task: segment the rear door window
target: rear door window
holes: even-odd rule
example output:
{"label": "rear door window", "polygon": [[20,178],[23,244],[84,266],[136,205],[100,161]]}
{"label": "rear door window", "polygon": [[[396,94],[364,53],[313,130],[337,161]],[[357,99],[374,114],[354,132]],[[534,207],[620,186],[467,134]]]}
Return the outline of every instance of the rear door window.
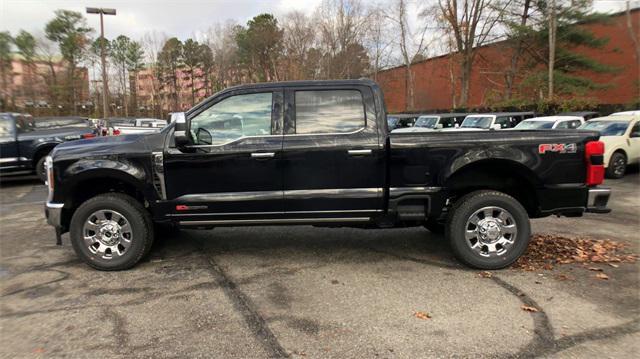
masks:
{"label": "rear door window", "polygon": [[320,91],[296,91],[295,94],[295,134],[302,134],[350,133],[356,131],[365,127],[366,122],[362,95],[358,90],[322,90]]}

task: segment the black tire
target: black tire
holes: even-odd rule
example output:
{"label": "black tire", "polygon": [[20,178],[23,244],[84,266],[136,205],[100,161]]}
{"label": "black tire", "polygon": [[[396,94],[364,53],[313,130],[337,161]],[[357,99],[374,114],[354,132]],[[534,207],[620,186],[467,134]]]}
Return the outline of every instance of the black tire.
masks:
{"label": "black tire", "polygon": [[[454,203],[445,227],[445,235],[449,240],[453,252],[460,261],[471,267],[489,270],[504,268],[512,264],[526,251],[530,238],[530,224],[527,211],[516,199],[504,193],[490,190],[481,190],[467,194]],[[509,222],[513,221],[518,232],[514,234],[502,234],[502,227],[500,234],[494,234],[501,237],[496,240],[500,242],[501,238],[509,236],[510,244],[503,245],[499,243],[486,246],[479,236],[475,238],[479,245],[475,250],[470,247],[476,244],[473,239],[466,239],[465,234],[469,228],[473,232],[476,227],[479,231],[481,226],[474,227],[469,222],[474,215],[485,215],[478,212],[487,207],[497,208],[491,216],[503,213],[499,210],[506,211],[510,215]],[[490,257],[489,253],[482,253],[485,247],[488,252],[491,247],[499,249]],[[481,224],[484,218],[476,223]]]}
{"label": "black tire", "polygon": [[[70,237],[74,250],[78,256],[90,266],[98,270],[113,271],[129,269],[141,260],[148,252],[151,247],[154,238],[153,223],[149,214],[141,204],[133,198],[125,194],[117,193],[109,193],[96,196],[86,201],[80,205],[73,215],[70,226]],[[90,216],[100,210],[117,212],[128,221],[131,231],[130,242],[123,254],[116,256],[112,254],[112,258],[103,258],[107,254],[94,253],[90,250],[90,246],[84,241],[84,227]]]}
{"label": "black tire", "polygon": [[627,158],[623,153],[619,152],[615,152],[611,157],[608,164],[609,166],[606,170],[606,174],[608,178],[617,179],[622,178],[626,172],[627,162]]}
{"label": "black tire", "polygon": [[36,162],[35,171],[37,175],[42,182],[46,182],[47,180],[47,176],[46,172],[45,165],[46,158],[48,154],[45,154]]}
{"label": "black tire", "polygon": [[445,223],[432,218],[428,218],[424,225],[426,229],[433,233],[441,235],[445,233]]}

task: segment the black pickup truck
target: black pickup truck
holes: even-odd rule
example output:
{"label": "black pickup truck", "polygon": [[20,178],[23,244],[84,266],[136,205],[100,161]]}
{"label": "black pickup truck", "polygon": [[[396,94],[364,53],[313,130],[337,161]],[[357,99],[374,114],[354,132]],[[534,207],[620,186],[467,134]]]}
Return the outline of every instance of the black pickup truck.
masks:
{"label": "black pickup truck", "polygon": [[57,237],[68,230],[76,254],[95,269],[116,270],[132,267],[147,253],[153,241],[155,226],[200,229],[224,226],[311,224],[317,226],[352,226],[364,228],[387,228],[399,226],[424,226],[435,232],[444,232],[456,256],[463,262],[476,268],[495,269],[510,265],[526,250],[530,235],[529,219],[551,215],[581,216],[585,211],[608,213],[609,189],[598,187],[603,181],[602,145],[596,132],[575,131],[513,131],[404,133],[389,135],[382,91],[373,81],[359,80],[268,83],[239,86],[219,92],[185,113],[173,114],[173,123],[158,133],[82,140],[59,145],[47,160],[49,196],[45,209],[49,223],[57,228]]}
{"label": "black pickup truck", "polygon": [[46,174],[44,168],[45,158],[55,146],[63,142],[80,139],[95,137],[94,131],[89,124],[86,118],[76,117],[53,117],[35,118],[28,114],[16,113],[0,113],[0,175],[34,172],[45,182]]}

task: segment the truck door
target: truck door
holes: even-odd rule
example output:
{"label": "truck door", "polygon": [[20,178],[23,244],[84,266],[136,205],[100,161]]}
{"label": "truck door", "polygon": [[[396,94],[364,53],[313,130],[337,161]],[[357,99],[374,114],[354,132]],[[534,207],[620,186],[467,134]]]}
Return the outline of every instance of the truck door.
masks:
{"label": "truck door", "polygon": [[18,166],[20,162],[20,159],[17,141],[17,132],[15,124],[15,119],[11,116],[7,114],[0,114],[0,169],[10,169]]}
{"label": "truck door", "polygon": [[283,211],[283,187],[280,162],[282,153],[282,113],[283,91],[277,88],[262,88],[231,92],[214,99],[209,107],[187,116],[191,119],[190,134],[195,144],[184,149],[168,148],[164,155],[164,164],[167,198],[172,206],[169,210],[172,216],[187,220],[241,220],[260,217],[280,217]]}
{"label": "truck door", "polygon": [[374,101],[370,88],[356,86],[332,88],[297,87],[288,89],[285,94],[286,109],[283,145],[283,171],[285,210],[287,217],[318,218],[341,218],[368,217],[382,210],[385,172],[384,144],[379,142]]}

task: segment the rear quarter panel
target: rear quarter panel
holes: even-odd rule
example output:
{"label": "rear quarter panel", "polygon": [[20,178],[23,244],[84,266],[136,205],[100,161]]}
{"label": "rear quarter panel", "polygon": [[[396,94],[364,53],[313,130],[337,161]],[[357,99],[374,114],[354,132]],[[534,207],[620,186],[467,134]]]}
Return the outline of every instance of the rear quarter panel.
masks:
{"label": "rear quarter panel", "polygon": [[[562,131],[529,131],[505,130],[501,131],[437,131],[426,133],[391,133],[390,138],[390,187],[426,186],[444,186],[449,177],[466,166],[480,161],[499,160],[508,161],[522,166],[522,170],[529,175],[536,188],[561,184],[584,184],[586,170],[584,155],[585,142],[598,139],[598,133],[572,130]],[[561,153],[553,152],[539,153],[540,144],[576,144],[576,153]]]}

